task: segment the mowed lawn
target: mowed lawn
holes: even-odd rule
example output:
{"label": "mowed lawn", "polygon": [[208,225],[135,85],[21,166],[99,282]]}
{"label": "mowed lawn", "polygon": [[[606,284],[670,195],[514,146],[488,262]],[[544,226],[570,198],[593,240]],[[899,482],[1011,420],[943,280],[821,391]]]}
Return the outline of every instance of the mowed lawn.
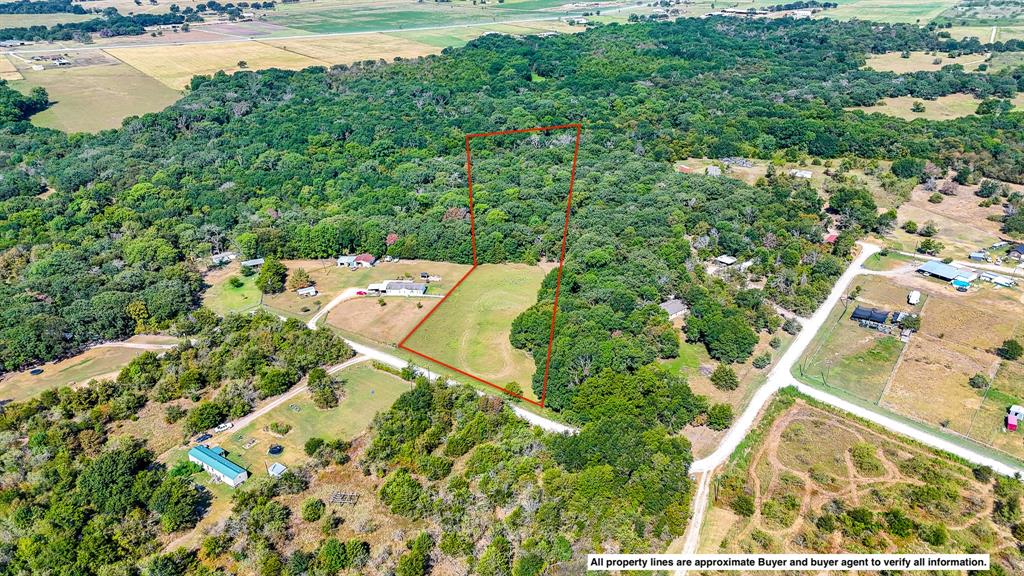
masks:
{"label": "mowed lawn", "polygon": [[[368,361],[338,372],[334,377],[341,381],[341,399],[337,408],[319,409],[313,404],[310,393],[306,391],[258,418],[245,427],[219,436],[216,443],[227,451],[231,460],[246,468],[251,475],[266,474],[266,466],[275,461],[288,466],[295,466],[308,459],[303,450],[305,442],[312,437],[350,440],[362,434],[369,426],[377,412],[387,410],[401,394],[411,389],[411,384],[389,373],[375,369]],[[188,447],[178,447],[165,457],[165,461],[172,463],[184,457]],[[291,426],[291,430],[282,436],[269,431],[269,426],[274,422]],[[284,449],[279,456],[269,456],[266,451],[273,444],[280,444]]]}
{"label": "mowed lawn", "polygon": [[838,302],[829,317],[805,352],[794,372],[804,380],[842,389],[862,399],[877,403],[903,349],[903,343],[897,338],[862,326],[849,318],[857,305],[879,308],[889,311],[920,312],[922,305],[911,306],[906,303],[907,289],[878,276],[863,276],[854,280],[853,286],[862,286],[856,301],[846,304]]}
{"label": "mowed lawn", "polygon": [[180,92],[169,87],[125,64],[107,64],[69,68],[58,68],[39,71],[27,70],[22,71],[24,80],[12,82],[12,87],[26,93],[34,87],[44,87],[54,105],[32,117],[32,122],[36,125],[68,132],[91,132],[120,127],[125,117],[159,111],[173,103],[181,96]]}
{"label": "mowed lawn", "polygon": [[[256,308],[261,303],[261,292],[254,284],[256,276],[245,276],[241,274],[239,263],[232,263],[222,268],[217,269],[207,274],[204,281],[211,286],[203,293],[203,305],[220,315],[224,316],[228,314],[245,312]],[[238,278],[242,283],[240,287],[231,286],[230,279],[234,277]]]}
{"label": "mowed lawn", "polygon": [[406,343],[408,347],[501,386],[515,382],[532,398],[531,383],[536,367],[531,356],[525,352],[512,347],[509,338],[512,322],[518,315],[536,302],[537,294],[546,272],[542,267],[519,264],[494,265],[485,264],[479,266],[449,297]]}
{"label": "mowed lawn", "polygon": [[[90,349],[82,353],[67,359],[42,365],[43,373],[38,375],[31,375],[29,370],[4,375],[0,380],[0,400],[8,400],[21,401],[32,397],[45,390],[86,383],[94,379],[115,378],[120,370],[133,359],[146,351],[142,349],[123,347],[99,347]],[[178,340],[171,337],[135,336],[127,342],[173,343]]]}

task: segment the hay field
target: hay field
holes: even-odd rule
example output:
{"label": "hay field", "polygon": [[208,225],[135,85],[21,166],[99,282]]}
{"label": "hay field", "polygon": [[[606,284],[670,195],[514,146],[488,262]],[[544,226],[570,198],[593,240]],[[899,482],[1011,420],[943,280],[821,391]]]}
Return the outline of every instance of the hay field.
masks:
{"label": "hay field", "polygon": [[31,118],[34,124],[67,132],[91,132],[120,127],[124,118],[154,112],[164,108],[175,102],[182,95],[179,91],[168,87],[125,64],[117,64],[77,67],[65,69],[27,70],[23,71],[24,81],[12,83],[13,87],[26,92],[33,87],[40,86],[46,89],[55,104]]}
{"label": "hay field", "polygon": [[[975,113],[980,102],[973,95],[957,93],[939,97],[934,100],[925,100],[909,96],[883,98],[876,104],[872,106],[849,107],[845,110],[858,110],[868,113],[879,113],[907,120],[923,119],[934,120],[948,120],[967,116]],[[921,102],[925,107],[924,112],[913,112],[912,107],[915,102]]]}
{"label": "hay field", "polygon": [[948,65],[959,64],[969,71],[976,70],[979,65],[985,62],[987,55],[973,54],[950,58],[945,54],[939,52],[931,54],[919,51],[910,52],[908,58],[902,58],[900,51],[868,56],[865,68],[870,68],[880,72],[908,73],[922,71],[936,71]]}
{"label": "hay field", "polygon": [[532,398],[531,383],[536,367],[531,356],[527,353],[512,347],[509,338],[512,322],[518,315],[536,302],[537,294],[546,273],[543,267],[518,264],[489,265],[485,263],[477,268],[405,344],[413,349],[502,386],[514,381]]}
{"label": "hay field", "polygon": [[816,18],[831,18],[839,20],[846,20],[855,19],[894,23],[917,23],[924,24],[938,16],[947,9],[955,5],[958,0],[839,0],[840,5],[836,8],[823,11],[815,15]]}
{"label": "hay field", "polygon": [[267,39],[264,44],[330,65],[337,64],[349,64],[353,62],[383,58],[390,60],[396,57],[411,58],[440,53],[442,47],[382,33],[360,34],[362,35],[279,40]]}
{"label": "hay field", "polygon": [[258,42],[239,41],[220,44],[192,44],[151,46],[107,49],[107,53],[173,89],[184,89],[194,75],[209,75],[221,70],[231,73],[244,69],[238,64],[244,61],[248,69],[277,68],[295,70],[313,66],[326,66],[330,63]]}
{"label": "hay field", "polygon": [[47,13],[49,14],[0,14],[0,28],[10,28],[40,26],[52,26],[58,24],[80,22],[102,17],[96,14]]}
{"label": "hay field", "polygon": [[15,81],[24,79],[23,77],[10,59],[9,58],[11,57],[0,54],[0,80]]}

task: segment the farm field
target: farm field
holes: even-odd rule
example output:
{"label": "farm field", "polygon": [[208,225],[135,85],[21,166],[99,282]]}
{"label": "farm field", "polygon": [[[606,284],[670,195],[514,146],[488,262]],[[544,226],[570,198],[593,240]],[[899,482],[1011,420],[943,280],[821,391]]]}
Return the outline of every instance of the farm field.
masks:
{"label": "farm field", "polygon": [[[993,508],[998,497],[991,480],[979,481],[968,466],[878,429],[784,393],[767,408],[767,414],[732,458],[717,481],[697,552],[706,553],[760,553],[931,552],[966,552],[976,548],[991,553],[993,561],[1005,566],[1020,565],[1017,543],[1007,526],[994,522]],[[946,533],[941,541],[928,535],[935,529]],[[902,529],[896,519],[905,517],[909,530]],[[850,528],[865,523],[875,527],[865,530]]]}
{"label": "farm field", "polygon": [[797,365],[803,379],[841,389],[870,402],[877,402],[881,396],[895,364],[904,346],[899,338],[860,326],[849,317],[857,305],[879,308],[889,311],[917,312],[922,308],[907,304],[907,289],[896,285],[879,276],[863,276],[854,280],[853,286],[861,286],[861,291],[854,302],[837,304]]}
{"label": "farm field", "polygon": [[[300,297],[293,291],[286,291],[280,294],[263,296],[263,303],[279,312],[302,319],[309,319],[324,305],[347,288],[366,288],[369,284],[394,279],[419,279],[421,272],[439,276],[442,280],[428,284],[427,294],[434,296],[443,295],[470,269],[469,265],[421,260],[401,260],[397,262],[378,262],[373,268],[360,268],[354,271],[344,267],[338,267],[334,259],[319,260],[286,260],[281,262],[288,268],[290,273],[300,268],[306,270],[320,293],[315,297]],[[340,304],[339,308],[352,305],[356,300]],[[377,306],[375,297],[372,302]],[[428,298],[430,302],[436,301]]]}
{"label": "farm field", "polygon": [[0,28],[10,28],[40,26],[51,26],[65,23],[80,22],[100,17],[99,15],[91,14],[51,13],[49,14],[0,14]]}
{"label": "farm field", "polygon": [[[972,95],[958,93],[939,97],[934,100],[924,100],[910,96],[892,97],[883,98],[876,104],[872,106],[849,107],[845,110],[858,110],[868,113],[878,113],[907,120],[921,119],[938,120],[949,120],[974,114],[981,102]],[[924,112],[914,112],[912,108],[915,102],[921,102],[925,107]]]}
{"label": "farm field", "polygon": [[0,80],[15,81],[24,79],[14,64],[10,61],[9,57],[0,54]]}
{"label": "farm field", "polygon": [[930,54],[925,52],[916,51],[909,53],[909,58],[903,58],[900,52],[891,52],[870,56],[867,60],[865,68],[869,68],[882,72],[887,71],[901,74],[922,71],[936,71],[946,66],[959,64],[969,71],[976,70],[978,66],[986,61],[986,55],[970,54],[952,58],[940,52]]}
{"label": "farm field", "polygon": [[526,352],[513,348],[509,340],[512,321],[522,312],[534,304],[546,271],[543,267],[518,264],[489,265],[484,264],[479,266],[416,332],[405,344],[407,347],[502,386],[515,381],[524,392],[524,396],[534,398],[532,391],[532,378],[536,368],[532,357]]}
{"label": "farm field", "polygon": [[[203,294],[202,301],[203,305],[222,316],[232,313],[240,313],[254,309],[260,305],[262,295],[254,283],[256,276],[245,276],[241,274],[239,262],[233,262],[225,266],[207,273],[204,280],[209,286]],[[238,278],[241,282],[241,286],[231,286],[230,278]]]}
{"label": "farm field", "polygon": [[957,0],[839,0],[837,8],[826,10],[815,15],[818,18],[829,18],[840,20],[858,19],[897,23],[904,22],[925,24],[938,16],[944,11],[956,4]]}
{"label": "farm field", "polygon": [[177,100],[181,95],[179,91],[170,88],[126,64],[112,64],[37,71],[24,69],[21,73],[25,80],[11,83],[13,87],[26,93],[35,86],[44,87],[55,104],[34,116],[31,121],[36,125],[68,132],[96,132],[101,130],[120,127],[124,118],[135,115],[140,115],[164,108]]}
{"label": "farm field", "polygon": [[[8,400],[21,401],[32,397],[45,390],[78,384],[84,384],[93,379],[115,378],[120,370],[133,359],[146,351],[138,348],[110,346],[93,348],[67,359],[42,365],[43,373],[35,376],[31,375],[29,370],[4,375],[0,380],[0,400]],[[127,340],[128,343],[176,343],[178,338],[158,336],[136,336]]]}

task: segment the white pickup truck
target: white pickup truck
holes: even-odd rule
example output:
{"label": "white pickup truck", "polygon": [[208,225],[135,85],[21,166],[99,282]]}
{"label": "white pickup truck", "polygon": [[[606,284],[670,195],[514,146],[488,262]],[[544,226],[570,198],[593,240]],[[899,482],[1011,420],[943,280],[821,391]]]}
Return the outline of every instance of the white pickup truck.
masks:
{"label": "white pickup truck", "polygon": [[219,433],[227,430],[233,427],[233,423],[229,422],[224,423],[220,424],[213,429],[213,433]]}

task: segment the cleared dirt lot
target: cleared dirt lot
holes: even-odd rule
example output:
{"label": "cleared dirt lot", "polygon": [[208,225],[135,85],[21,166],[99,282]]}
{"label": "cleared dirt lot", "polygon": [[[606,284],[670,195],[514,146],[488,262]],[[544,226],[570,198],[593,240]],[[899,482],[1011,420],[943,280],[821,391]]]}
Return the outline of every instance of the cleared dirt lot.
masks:
{"label": "cleared dirt lot", "polygon": [[[899,541],[880,533],[869,543],[841,530],[821,530],[818,518],[858,507],[877,515],[892,509],[901,510],[917,524],[943,524],[951,534],[948,551],[969,549],[978,545],[1002,561],[1000,551],[1015,551],[1016,543],[1009,531],[991,520],[993,501],[991,486],[976,481],[967,467],[842,416],[808,405],[798,399],[789,407],[779,401],[769,407],[769,420],[758,426],[755,441],[741,450],[719,478],[698,552],[795,553],[887,552],[904,551],[909,547],[922,553],[930,547],[913,535]],[[751,516],[738,515],[732,506],[739,497],[747,497],[754,503]],[[946,497],[931,497],[921,490],[935,484],[954,492]]]}

